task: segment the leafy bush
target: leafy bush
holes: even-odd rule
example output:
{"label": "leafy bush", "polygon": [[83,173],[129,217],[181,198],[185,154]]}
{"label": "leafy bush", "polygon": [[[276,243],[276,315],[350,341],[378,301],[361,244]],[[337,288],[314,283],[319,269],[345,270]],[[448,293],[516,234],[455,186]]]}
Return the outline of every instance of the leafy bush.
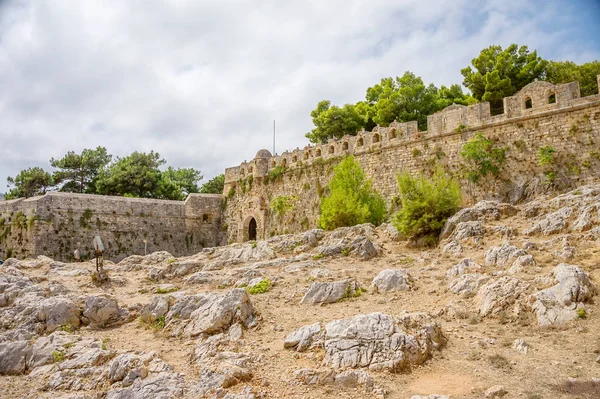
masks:
{"label": "leafy bush", "polygon": [[489,175],[496,177],[499,175],[506,158],[505,149],[496,147],[493,141],[487,138],[482,133],[478,133],[463,145],[460,155],[467,163],[465,170],[467,179],[476,184]]}
{"label": "leafy bush", "polygon": [[275,182],[281,180],[283,176],[287,169],[287,167],[281,166],[277,166],[269,170],[269,171],[265,179],[265,183],[270,182],[268,181]]}
{"label": "leafy bush", "polygon": [[542,166],[551,165],[554,163],[554,155],[556,151],[553,147],[549,146],[543,146],[545,147],[540,147],[538,150],[538,165]]}
{"label": "leafy bush", "polygon": [[270,208],[274,213],[277,217],[283,217],[286,213],[294,208],[294,205],[297,200],[297,196],[279,196],[272,200]]}
{"label": "leafy bush", "polygon": [[165,288],[157,287],[156,290],[156,294],[166,294],[178,291],[179,289],[178,287],[174,286]]}
{"label": "leafy bush", "polygon": [[58,363],[63,361],[65,357],[65,353],[62,351],[53,351],[52,354],[53,361],[54,363]]}
{"label": "leafy bush", "polygon": [[264,280],[248,289],[248,293],[253,294],[258,294],[265,293],[270,290],[271,285],[271,281],[268,279],[264,279]]}
{"label": "leafy bush", "polygon": [[27,230],[27,225],[28,227],[27,220],[27,216],[20,209],[15,215],[12,221],[12,224],[13,228],[18,229]]}
{"label": "leafy bush", "polygon": [[369,222],[378,225],[383,222],[387,214],[386,206],[383,198],[372,189],[372,182],[366,178],[362,169],[353,156],[348,156],[334,168],[334,175],[329,186],[330,194],[322,200],[320,212],[319,226],[327,230],[332,230],[339,227],[348,226]]}
{"label": "leafy bush", "polygon": [[392,218],[392,223],[400,233],[414,241],[422,241],[426,245],[431,245],[437,243],[439,235],[447,219],[457,211],[461,203],[461,191],[459,183],[444,173],[442,169],[438,168],[430,179],[421,174],[413,177],[407,171],[396,176],[401,199],[402,207]]}

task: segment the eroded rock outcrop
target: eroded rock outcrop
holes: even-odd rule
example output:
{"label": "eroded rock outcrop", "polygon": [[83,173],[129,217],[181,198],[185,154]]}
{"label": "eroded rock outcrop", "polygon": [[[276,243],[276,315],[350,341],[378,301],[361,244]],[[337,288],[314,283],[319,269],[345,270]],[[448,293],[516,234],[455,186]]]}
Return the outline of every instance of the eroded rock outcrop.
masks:
{"label": "eroded rock outcrop", "polygon": [[395,318],[389,315],[380,313],[373,313],[329,322],[322,331],[316,332],[317,325],[307,326],[297,330],[288,336],[288,348],[296,348],[305,336],[313,337],[324,333],[324,346],[326,353],[322,363],[334,369],[355,368],[365,367],[374,370],[381,370],[400,371],[422,363],[430,357],[432,352],[444,346],[446,340],[438,324],[422,313],[414,313]]}
{"label": "eroded rock outcrop", "polygon": [[184,333],[193,337],[202,334],[213,334],[225,331],[233,324],[239,323],[245,327],[253,326],[257,321],[257,314],[245,289],[233,289],[223,295],[211,293],[192,295],[180,295],[176,293],[168,296],[155,297],[151,303],[144,309],[144,313],[153,319],[164,317],[165,323],[175,322],[178,333]]}
{"label": "eroded rock outcrop", "polygon": [[93,328],[103,328],[122,324],[129,320],[129,313],[126,309],[119,307],[117,301],[113,298],[105,296],[90,296],[86,298],[83,313],[84,321]]}
{"label": "eroded rock outcrop", "polygon": [[562,263],[554,268],[552,274],[556,282],[556,285],[533,294],[531,298],[533,311],[535,314],[540,325],[560,324],[565,323],[577,317],[577,309],[584,303],[588,301],[597,293],[597,289],[591,282],[588,274],[579,267]]}
{"label": "eroded rock outcrop", "polygon": [[360,293],[360,285],[355,280],[349,279],[331,282],[316,282],[312,284],[300,302],[303,304],[318,305],[323,304],[334,303],[345,298],[350,298]]}
{"label": "eroded rock outcrop", "polygon": [[409,286],[410,279],[409,275],[407,271],[403,269],[387,269],[380,272],[373,280],[372,284],[376,292],[406,291],[410,289],[410,284]]}
{"label": "eroded rock outcrop", "polygon": [[489,282],[481,287],[478,291],[475,301],[481,316],[495,315],[506,310],[516,315],[520,314],[521,308],[521,301],[532,287],[518,278],[505,276],[493,281]]}

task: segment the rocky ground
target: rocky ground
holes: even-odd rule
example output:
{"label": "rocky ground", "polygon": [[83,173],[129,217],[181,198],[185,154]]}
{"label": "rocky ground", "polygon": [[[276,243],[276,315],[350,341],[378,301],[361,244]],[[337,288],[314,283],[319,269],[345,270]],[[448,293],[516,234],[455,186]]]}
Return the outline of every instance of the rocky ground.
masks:
{"label": "rocky ground", "polygon": [[5,398],[334,398],[343,397],[404,398],[600,398],[600,309],[597,296],[600,278],[600,185],[518,206],[485,201],[461,211],[446,224],[438,249],[416,249],[401,241],[393,227],[364,225],[327,232],[316,230],[261,241],[207,249],[192,257],[176,258],[165,252],[130,257],[106,266],[110,281],[98,283],[92,262],[65,264],[43,257],[33,260],[9,259],[0,269],[0,397]]}

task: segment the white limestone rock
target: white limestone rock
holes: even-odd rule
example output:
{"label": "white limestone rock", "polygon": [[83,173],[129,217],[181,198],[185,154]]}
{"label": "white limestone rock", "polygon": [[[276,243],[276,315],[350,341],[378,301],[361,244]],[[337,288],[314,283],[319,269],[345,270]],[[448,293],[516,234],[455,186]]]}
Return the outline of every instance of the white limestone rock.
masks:
{"label": "white limestone rock", "polygon": [[284,348],[289,349],[294,349],[299,352],[302,352],[316,346],[322,346],[323,340],[323,333],[321,324],[317,322],[311,325],[301,327],[291,332],[286,338],[284,342]]}
{"label": "white limestone rock", "polygon": [[88,296],[86,299],[83,314],[87,323],[93,328],[103,328],[120,325],[129,320],[129,313],[126,309],[119,307],[116,299],[108,296]]}
{"label": "white limestone rock", "polygon": [[407,270],[401,269],[387,269],[380,272],[373,280],[372,284],[376,292],[384,293],[382,292],[406,291],[410,290],[410,277]]}
{"label": "white limestone rock", "polygon": [[490,280],[490,276],[474,273],[468,274],[462,274],[457,278],[451,281],[448,285],[448,289],[455,294],[470,296],[477,292],[480,287],[485,284]]}
{"label": "white limestone rock", "polygon": [[451,278],[459,276],[465,274],[469,272],[477,272],[482,270],[482,266],[476,262],[469,258],[465,258],[464,260],[450,268],[446,273],[447,278]]}
{"label": "white limestone rock", "polygon": [[537,292],[531,296],[532,309],[540,325],[563,324],[577,317],[577,308],[589,300],[597,293],[597,289],[592,283],[587,273],[577,266],[562,263],[555,267],[552,272],[556,285]]}
{"label": "white limestone rock", "polygon": [[475,303],[479,309],[479,313],[482,317],[497,314],[504,310],[512,308],[514,314],[520,313],[520,305],[519,300],[523,298],[528,291],[530,290],[531,286],[517,278],[505,276],[493,281],[487,283],[480,288],[475,299]]}
{"label": "white limestone rock", "polygon": [[14,342],[0,342],[0,375],[19,375],[24,373],[26,369],[26,355],[29,345],[27,341],[16,341]]}
{"label": "white limestone rock", "polygon": [[347,279],[333,282],[316,282],[312,284],[304,296],[301,301],[302,304],[319,305],[323,304],[334,303],[342,299],[354,296],[360,289],[360,285],[354,279]]}
{"label": "white limestone rock", "polygon": [[512,262],[521,256],[527,255],[526,251],[523,250],[509,244],[510,243],[505,243],[498,247],[492,247],[488,249],[484,255],[485,259],[486,265],[501,267],[506,265]]}
{"label": "white limestone rock", "polygon": [[446,342],[440,327],[427,316],[421,313],[413,313],[397,318],[381,313],[372,313],[334,321],[327,324],[325,328],[325,345],[326,354],[322,364],[337,369],[367,367],[372,370],[382,370],[386,369],[394,372],[404,370],[411,366],[421,364],[429,358],[433,350],[440,349]]}
{"label": "white limestone rock", "polygon": [[44,300],[39,304],[39,309],[37,315],[38,320],[45,323],[45,328],[47,332],[51,332],[63,326],[79,327],[80,321],[81,310],[70,298],[63,296],[59,296],[57,297],[51,297]]}

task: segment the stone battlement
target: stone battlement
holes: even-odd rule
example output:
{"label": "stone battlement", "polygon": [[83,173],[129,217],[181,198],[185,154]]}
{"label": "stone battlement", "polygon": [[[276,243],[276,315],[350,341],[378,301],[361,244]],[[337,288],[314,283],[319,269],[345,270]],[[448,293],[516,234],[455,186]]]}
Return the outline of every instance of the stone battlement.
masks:
{"label": "stone battlement", "polygon": [[[546,178],[544,169],[538,164],[537,153],[542,146],[550,146],[556,150],[555,184],[586,184],[597,182],[600,175],[600,156],[597,143],[600,139],[600,94],[581,98],[578,82],[558,85],[535,80],[513,96],[503,99],[503,114],[492,116],[489,103],[485,102],[467,106],[455,104],[427,117],[427,131],[419,131],[416,121],[402,123],[394,122],[387,127],[375,127],[372,132],[361,131],[355,136],[348,135],[322,144],[312,145],[273,156],[268,150],[260,150],[253,160],[225,170],[224,194],[228,197],[224,218],[227,222],[227,234],[229,242],[268,238],[272,235],[306,230],[317,225],[320,203],[332,176],[333,165],[344,156],[354,155],[377,191],[382,194],[391,208],[398,194],[396,176],[399,171],[430,171],[438,163],[455,176],[463,176],[460,152],[463,145],[479,131],[506,149],[507,158],[502,179],[491,189],[476,187],[466,181],[461,181],[469,195],[481,198],[489,195],[491,190],[501,200],[513,202],[521,201],[551,187]],[[278,215],[270,209],[274,200],[282,197],[291,204],[285,216]]]}
{"label": "stone battlement", "polygon": [[[513,123],[519,122],[524,118],[535,117],[552,111],[565,112],[574,107],[600,101],[600,94],[580,98],[579,82],[556,85],[543,81],[536,81],[529,84],[513,96],[504,98],[504,114],[491,116],[489,101],[467,106],[454,104],[434,114],[427,116],[427,131],[419,131],[416,121],[402,123],[394,122],[387,127],[376,126],[372,132],[361,131],[355,136],[346,135],[340,139],[331,139],[325,144],[310,145],[303,148],[284,152],[280,155],[273,156],[268,150],[260,150],[254,159],[235,167],[227,168],[225,172],[225,195],[233,183],[250,175],[257,177],[265,176],[271,170],[277,167],[291,168],[295,166],[304,166],[334,157],[365,153],[405,144],[407,142],[421,140],[446,134],[487,127],[492,124]],[[600,88],[600,74],[598,80]]]}

